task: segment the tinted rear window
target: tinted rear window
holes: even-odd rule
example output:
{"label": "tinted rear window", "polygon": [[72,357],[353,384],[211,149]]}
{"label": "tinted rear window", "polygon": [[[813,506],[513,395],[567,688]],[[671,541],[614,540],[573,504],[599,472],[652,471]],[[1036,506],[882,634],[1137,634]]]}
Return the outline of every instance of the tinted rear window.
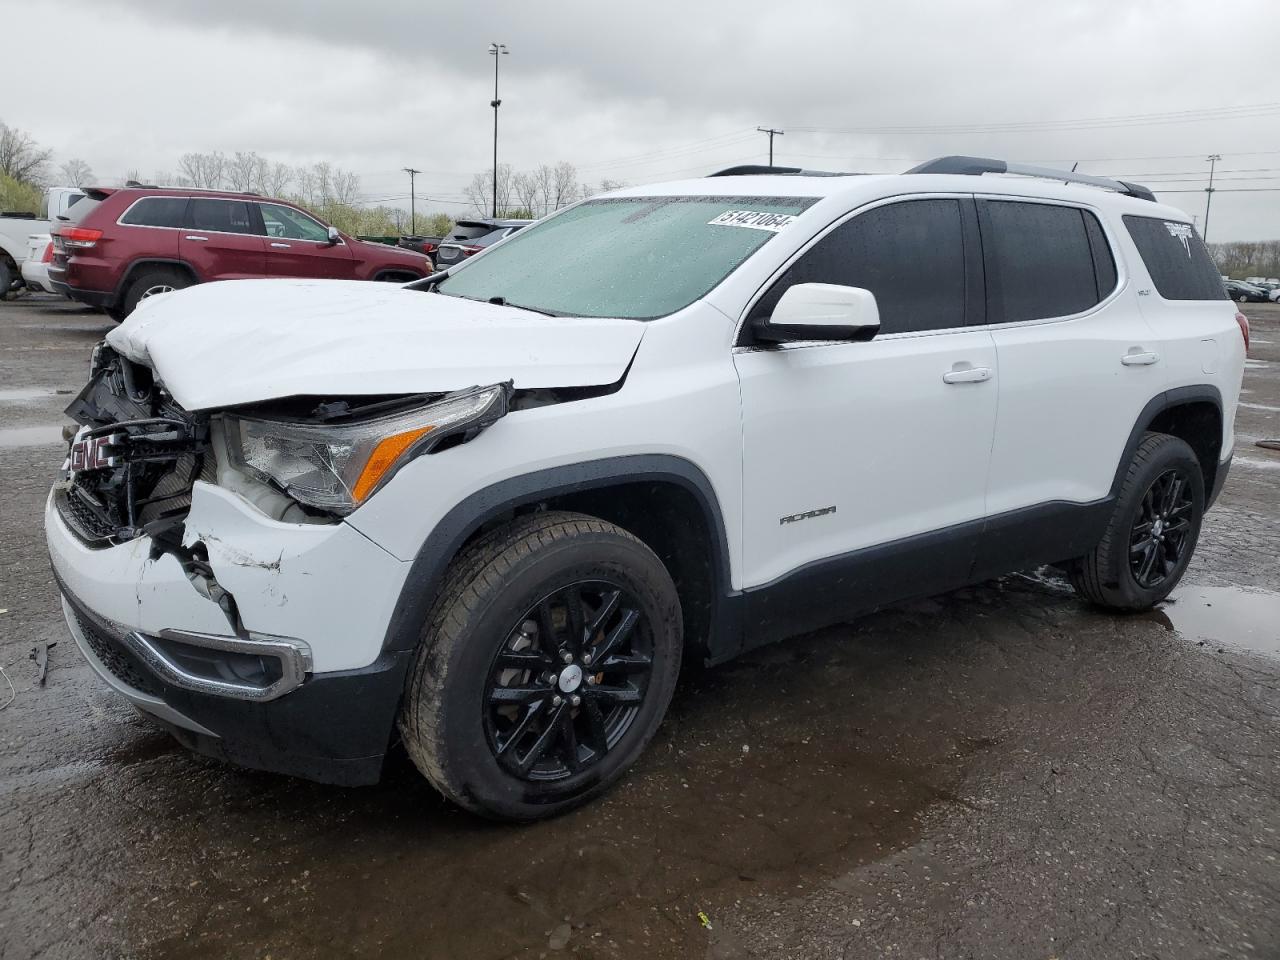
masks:
{"label": "tinted rear window", "polygon": [[119,221],[123,224],[142,226],[169,227],[177,228],[182,226],[188,201],[186,197],[176,197],[158,196],[144,198],[136,202]]}
{"label": "tinted rear window", "polygon": [[447,238],[454,241],[465,241],[481,237],[493,231],[493,227],[488,225],[480,224],[468,224],[458,223]]}
{"label": "tinted rear window", "polygon": [[1189,223],[1125,214],[1124,222],[1151,276],[1158,293],[1167,300],[1213,300],[1227,298],[1220,275],[1202,240]]}
{"label": "tinted rear window", "polygon": [[76,202],[62,215],[58,217],[59,221],[66,221],[73,224],[80,224],[94,210],[99,206],[102,201],[86,196]]}
{"label": "tinted rear window", "polygon": [[1011,201],[984,201],[980,205],[988,299],[988,323],[1004,323],[1069,316],[1086,310],[1100,302],[1115,287],[1115,268],[1101,230],[1095,222],[1096,236],[1092,243],[1086,223],[1093,215],[1074,207]]}
{"label": "tinted rear window", "polygon": [[191,198],[186,225],[191,228],[216,232],[248,234],[255,234],[259,232],[250,214],[249,205],[245,201],[198,198]]}

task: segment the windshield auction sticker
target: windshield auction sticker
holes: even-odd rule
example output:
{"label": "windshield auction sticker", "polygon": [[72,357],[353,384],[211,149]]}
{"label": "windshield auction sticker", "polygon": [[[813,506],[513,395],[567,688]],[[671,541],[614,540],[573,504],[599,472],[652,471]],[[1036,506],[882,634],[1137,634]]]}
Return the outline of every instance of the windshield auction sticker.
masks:
{"label": "windshield auction sticker", "polygon": [[723,213],[709,221],[708,225],[741,227],[776,232],[780,231],[794,220],[796,216],[745,210],[736,210]]}

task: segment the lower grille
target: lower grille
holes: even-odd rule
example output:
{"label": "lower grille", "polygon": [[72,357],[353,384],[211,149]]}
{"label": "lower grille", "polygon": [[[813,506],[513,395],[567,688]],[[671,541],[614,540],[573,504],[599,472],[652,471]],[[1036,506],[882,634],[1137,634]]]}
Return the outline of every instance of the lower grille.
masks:
{"label": "lower grille", "polygon": [[161,685],[132,652],[118,639],[109,635],[76,611],[75,617],[80,630],[87,644],[98,659],[112,675],[131,688],[158,697],[162,691]]}
{"label": "lower grille", "polygon": [[54,505],[59,515],[77,537],[91,545],[97,543],[104,545],[110,536],[114,533],[115,527],[100,511],[94,508],[84,499],[84,495],[74,489],[58,489],[54,495]]}

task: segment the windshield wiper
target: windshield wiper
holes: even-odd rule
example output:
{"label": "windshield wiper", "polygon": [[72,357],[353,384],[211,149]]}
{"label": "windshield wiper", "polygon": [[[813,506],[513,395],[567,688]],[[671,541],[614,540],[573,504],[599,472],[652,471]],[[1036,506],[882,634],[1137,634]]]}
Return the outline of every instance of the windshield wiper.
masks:
{"label": "windshield wiper", "polygon": [[528,306],[507,301],[505,297],[501,296],[488,297],[486,302],[496,305],[503,306],[509,306],[518,309],[553,317],[562,315],[546,310]]}

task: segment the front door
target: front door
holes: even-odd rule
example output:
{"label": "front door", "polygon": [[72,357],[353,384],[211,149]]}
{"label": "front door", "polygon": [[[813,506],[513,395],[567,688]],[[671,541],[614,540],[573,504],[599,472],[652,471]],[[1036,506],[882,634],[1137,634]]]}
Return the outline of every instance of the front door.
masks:
{"label": "front door", "polygon": [[270,275],[278,277],[303,277],[349,279],[354,277],[355,259],[347,243],[342,240],[336,243],[329,242],[327,227],[298,210],[283,204],[259,203],[267,236],[267,258]]}
{"label": "front door", "polygon": [[975,287],[972,234],[976,231],[971,200],[947,197],[906,200],[874,207],[837,226],[790,266],[751,310],[751,316],[766,316],[792,282],[827,282],[867,288],[876,296],[881,318],[881,333],[866,343],[795,343],[779,347],[739,346],[735,353],[743,408],[744,560],[748,644],[811,628],[899,599],[935,592],[967,580],[985,511],[985,490],[996,412],[996,355],[989,331],[966,327]]}

